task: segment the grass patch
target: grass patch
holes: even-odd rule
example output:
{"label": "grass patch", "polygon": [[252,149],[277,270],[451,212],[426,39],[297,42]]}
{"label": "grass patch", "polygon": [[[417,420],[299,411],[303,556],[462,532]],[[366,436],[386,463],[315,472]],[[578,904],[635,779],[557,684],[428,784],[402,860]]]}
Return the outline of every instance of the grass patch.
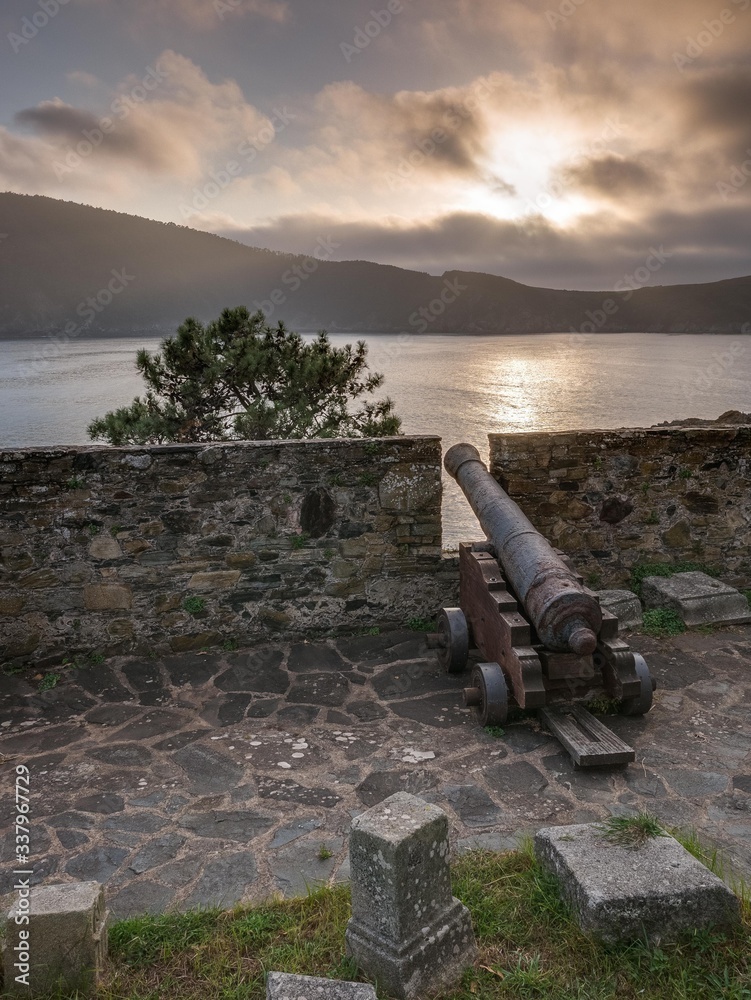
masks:
{"label": "grass patch", "polygon": [[427,633],[434,632],[436,627],[434,620],[418,617],[414,617],[407,620],[406,627],[411,630],[417,632],[423,632]]}
{"label": "grass patch", "polygon": [[712,576],[718,576],[715,571],[702,563],[688,561],[673,564],[663,563],[636,563],[631,572],[631,588],[640,598],[642,594],[642,581],[649,576],[669,577],[682,572],[700,571]]}
{"label": "grass patch", "polygon": [[[480,950],[477,966],[467,971],[460,988],[440,994],[437,1000],[678,1000],[751,1000],[751,911],[744,905],[742,926],[731,932],[686,934],[678,943],[656,947],[638,941],[624,946],[604,946],[582,935],[559,898],[556,881],[539,868],[528,841],[519,851],[501,854],[475,850],[459,859],[453,867],[453,890],[471,911]],[[135,919],[116,923],[110,933],[110,958],[107,975],[96,996],[100,1000],[264,1000],[264,973],[273,970],[344,979],[358,979],[355,968],[344,958],[344,932],[350,913],[348,888],[341,886],[311,893],[307,898],[224,912],[213,910]]]}
{"label": "grass patch", "polygon": [[490,736],[497,739],[502,738],[505,734],[505,730],[500,726],[486,726],[483,731]]}
{"label": "grass patch", "polygon": [[686,626],[675,611],[668,609],[656,609],[643,612],[643,624],[641,630],[644,634],[655,637],[661,637],[680,634],[686,631]]}
{"label": "grass patch", "polygon": [[97,666],[103,664],[107,658],[103,653],[96,651],[75,654],[72,658],[66,657],[62,662],[62,666],[65,668],[80,669],[89,666]]}
{"label": "grass patch", "polygon": [[61,676],[60,674],[52,672],[47,672],[42,678],[39,684],[39,691],[49,690],[55,687],[59,681]]}
{"label": "grass patch", "polygon": [[189,596],[184,599],[183,604],[183,609],[188,613],[192,615],[200,614],[205,609],[206,603],[204,598],[197,596]]}
{"label": "grass patch", "polygon": [[584,707],[593,714],[610,715],[619,715],[622,709],[622,701],[603,696],[598,698],[594,698],[584,703]]}
{"label": "grass patch", "polygon": [[265,972],[276,970],[335,978],[355,978],[355,971],[344,958],[344,933],[350,913],[349,892],[344,886],[312,893],[306,898],[230,911],[210,910],[132,919],[115,924],[110,933],[110,973],[97,994],[99,1000],[226,1000],[261,1000],[265,995]]}
{"label": "grass patch", "polygon": [[621,846],[636,849],[656,837],[665,836],[666,834],[659,822],[647,812],[640,812],[635,816],[613,816],[600,825],[602,837],[612,843]]}
{"label": "grass patch", "polygon": [[726,883],[739,898],[743,909],[751,917],[751,887],[742,877],[738,877],[728,869],[723,857],[716,848],[708,846],[700,841],[695,830],[691,829],[684,831],[673,829],[670,834],[690,853],[706,867]]}
{"label": "grass patch", "polygon": [[291,548],[296,551],[303,549],[310,536],[304,532],[291,537]]}

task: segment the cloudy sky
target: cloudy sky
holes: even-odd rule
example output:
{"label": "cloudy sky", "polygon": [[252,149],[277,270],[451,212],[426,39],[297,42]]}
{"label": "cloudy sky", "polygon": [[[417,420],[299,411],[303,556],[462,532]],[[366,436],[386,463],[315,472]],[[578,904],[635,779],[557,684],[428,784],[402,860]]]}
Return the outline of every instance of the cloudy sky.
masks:
{"label": "cloudy sky", "polygon": [[43,194],[228,235],[249,244],[310,254],[322,239],[338,244],[333,259],[367,259],[439,273],[452,267],[502,274],[527,283],[568,288],[611,288],[658,250],[665,261],[653,283],[714,280],[751,273],[751,0],[524,0],[27,0],[3,0],[0,23],[0,190]]}

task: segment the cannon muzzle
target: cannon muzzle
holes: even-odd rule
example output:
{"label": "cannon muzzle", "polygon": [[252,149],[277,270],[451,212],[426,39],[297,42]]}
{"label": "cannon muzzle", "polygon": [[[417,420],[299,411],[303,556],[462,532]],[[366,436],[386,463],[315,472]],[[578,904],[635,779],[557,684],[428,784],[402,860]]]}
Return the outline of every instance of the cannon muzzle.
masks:
{"label": "cannon muzzle", "polygon": [[561,559],[550,544],[534,527],[518,506],[491,476],[474,446],[465,443],[453,446],[447,453],[444,460],[445,468],[460,486],[485,532],[510,583],[533,625],[541,642],[551,650],[587,655],[595,651],[602,622],[602,612],[595,598],[585,593],[578,580]]}

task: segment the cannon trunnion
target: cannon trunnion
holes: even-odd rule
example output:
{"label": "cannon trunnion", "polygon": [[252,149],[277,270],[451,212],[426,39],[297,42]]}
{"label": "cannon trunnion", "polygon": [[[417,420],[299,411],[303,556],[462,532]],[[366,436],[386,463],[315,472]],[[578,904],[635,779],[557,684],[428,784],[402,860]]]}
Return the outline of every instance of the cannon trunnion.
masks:
{"label": "cannon trunnion", "polygon": [[471,646],[478,649],[484,661],[473,665],[470,684],[464,691],[465,704],[474,708],[482,726],[503,725],[511,702],[522,709],[537,709],[546,726],[559,738],[577,764],[584,766],[633,762],[636,753],[588,712],[584,704],[602,698],[619,702],[624,715],[644,715],[652,706],[653,685],[645,660],[618,637],[618,618],[600,606],[596,595],[589,590],[566,556],[548,543],[488,472],[472,445],[461,444],[449,450],[444,463],[464,491],[488,538],[483,542],[459,544],[460,608],[443,608],[438,619],[438,657],[445,669],[454,674],[465,670]]}

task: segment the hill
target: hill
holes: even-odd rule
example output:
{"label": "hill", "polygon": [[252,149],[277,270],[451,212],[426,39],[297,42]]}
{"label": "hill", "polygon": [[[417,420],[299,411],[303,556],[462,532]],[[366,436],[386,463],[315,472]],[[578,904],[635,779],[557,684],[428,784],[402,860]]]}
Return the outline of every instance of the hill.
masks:
{"label": "hill", "polygon": [[751,276],[706,284],[645,287],[627,295],[610,292],[567,291],[532,287],[494,275],[455,271],[439,276],[363,261],[335,262],[253,248],[197,230],[43,197],[0,193],[0,312],[0,336],[10,337],[84,326],[90,336],[131,332],[170,333],[189,314],[206,321],[226,306],[242,305],[264,309],[273,321],[284,319],[293,329],[359,332],[507,333],[581,330],[667,332],[739,332],[751,316]]}

